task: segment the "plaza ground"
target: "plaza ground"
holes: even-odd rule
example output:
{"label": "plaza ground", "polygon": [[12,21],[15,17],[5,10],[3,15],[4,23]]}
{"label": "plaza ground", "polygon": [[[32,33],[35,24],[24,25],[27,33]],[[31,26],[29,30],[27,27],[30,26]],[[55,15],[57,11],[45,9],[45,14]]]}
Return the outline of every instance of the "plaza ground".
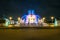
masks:
{"label": "plaza ground", "polygon": [[29,28],[31,29],[0,29],[0,40],[60,40],[60,29],[33,29]]}

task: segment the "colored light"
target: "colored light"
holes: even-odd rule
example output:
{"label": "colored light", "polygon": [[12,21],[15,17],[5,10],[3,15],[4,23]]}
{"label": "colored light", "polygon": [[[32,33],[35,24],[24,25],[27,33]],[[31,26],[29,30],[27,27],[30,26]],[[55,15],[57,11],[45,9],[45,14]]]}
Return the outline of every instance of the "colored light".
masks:
{"label": "colored light", "polygon": [[45,20],[45,17],[43,17],[43,20]]}
{"label": "colored light", "polygon": [[9,20],[5,18],[5,26],[7,26],[11,23],[10,22]]}
{"label": "colored light", "polygon": [[8,27],[13,27],[13,25],[9,25]]}
{"label": "colored light", "polygon": [[55,18],[54,26],[58,26],[57,19]]}
{"label": "colored light", "polygon": [[18,22],[20,19],[20,17],[18,17]]}
{"label": "colored light", "polygon": [[13,17],[9,17],[10,21],[12,18]]}
{"label": "colored light", "polygon": [[34,23],[35,21],[36,16],[34,15],[28,15],[27,20],[29,20],[30,23]]}
{"label": "colored light", "polygon": [[52,15],[51,19],[53,20],[54,18]]}
{"label": "colored light", "polygon": [[38,23],[38,19],[41,18],[37,15],[35,15],[34,10],[28,10],[28,15],[25,15],[22,17],[25,21],[25,23]]}

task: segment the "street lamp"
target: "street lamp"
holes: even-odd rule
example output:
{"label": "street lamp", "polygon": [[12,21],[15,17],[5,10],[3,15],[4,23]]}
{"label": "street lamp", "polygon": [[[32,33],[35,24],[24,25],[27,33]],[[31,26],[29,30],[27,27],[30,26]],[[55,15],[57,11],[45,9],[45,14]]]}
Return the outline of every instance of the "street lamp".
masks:
{"label": "street lamp", "polygon": [[47,18],[43,17],[43,21],[44,20]]}
{"label": "street lamp", "polygon": [[10,24],[14,24],[14,21],[12,17],[9,17],[10,21]]}
{"label": "street lamp", "polygon": [[12,20],[12,17],[9,17],[10,20]]}
{"label": "street lamp", "polygon": [[53,24],[53,22],[54,17],[53,16],[51,18]]}

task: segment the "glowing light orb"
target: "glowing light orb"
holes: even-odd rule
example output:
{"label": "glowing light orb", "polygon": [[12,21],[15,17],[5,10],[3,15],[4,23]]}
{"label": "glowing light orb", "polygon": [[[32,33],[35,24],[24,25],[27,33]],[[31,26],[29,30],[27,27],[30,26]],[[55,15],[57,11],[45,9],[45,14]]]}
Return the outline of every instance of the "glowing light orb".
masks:
{"label": "glowing light orb", "polygon": [[12,18],[13,17],[9,17],[10,21]]}
{"label": "glowing light orb", "polygon": [[20,17],[18,17],[18,21],[20,21]]}

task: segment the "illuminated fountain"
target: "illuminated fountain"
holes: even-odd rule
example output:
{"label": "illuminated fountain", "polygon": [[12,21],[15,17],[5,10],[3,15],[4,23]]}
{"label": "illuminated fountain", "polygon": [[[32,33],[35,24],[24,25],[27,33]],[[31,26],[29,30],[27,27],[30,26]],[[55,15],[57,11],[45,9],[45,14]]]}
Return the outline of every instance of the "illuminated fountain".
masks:
{"label": "illuminated fountain", "polygon": [[9,19],[5,18],[4,17],[5,22],[5,26],[8,27],[10,23]]}
{"label": "illuminated fountain", "polygon": [[38,19],[41,18],[37,15],[35,15],[34,10],[28,10],[28,15],[25,15],[21,18],[23,19],[25,24],[34,24],[32,23],[37,24],[38,23]]}
{"label": "illuminated fountain", "polygon": [[9,27],[13,27],[12,23],[13,25],[14,23],[14,21],[12,20],[10,20],[6,18],[4,18],[5,22],[4,26]]}
{"label": "illuminated fountain", "polygon": [[58,23],[56,17],[55,19],[54,26],[58,26]]}

